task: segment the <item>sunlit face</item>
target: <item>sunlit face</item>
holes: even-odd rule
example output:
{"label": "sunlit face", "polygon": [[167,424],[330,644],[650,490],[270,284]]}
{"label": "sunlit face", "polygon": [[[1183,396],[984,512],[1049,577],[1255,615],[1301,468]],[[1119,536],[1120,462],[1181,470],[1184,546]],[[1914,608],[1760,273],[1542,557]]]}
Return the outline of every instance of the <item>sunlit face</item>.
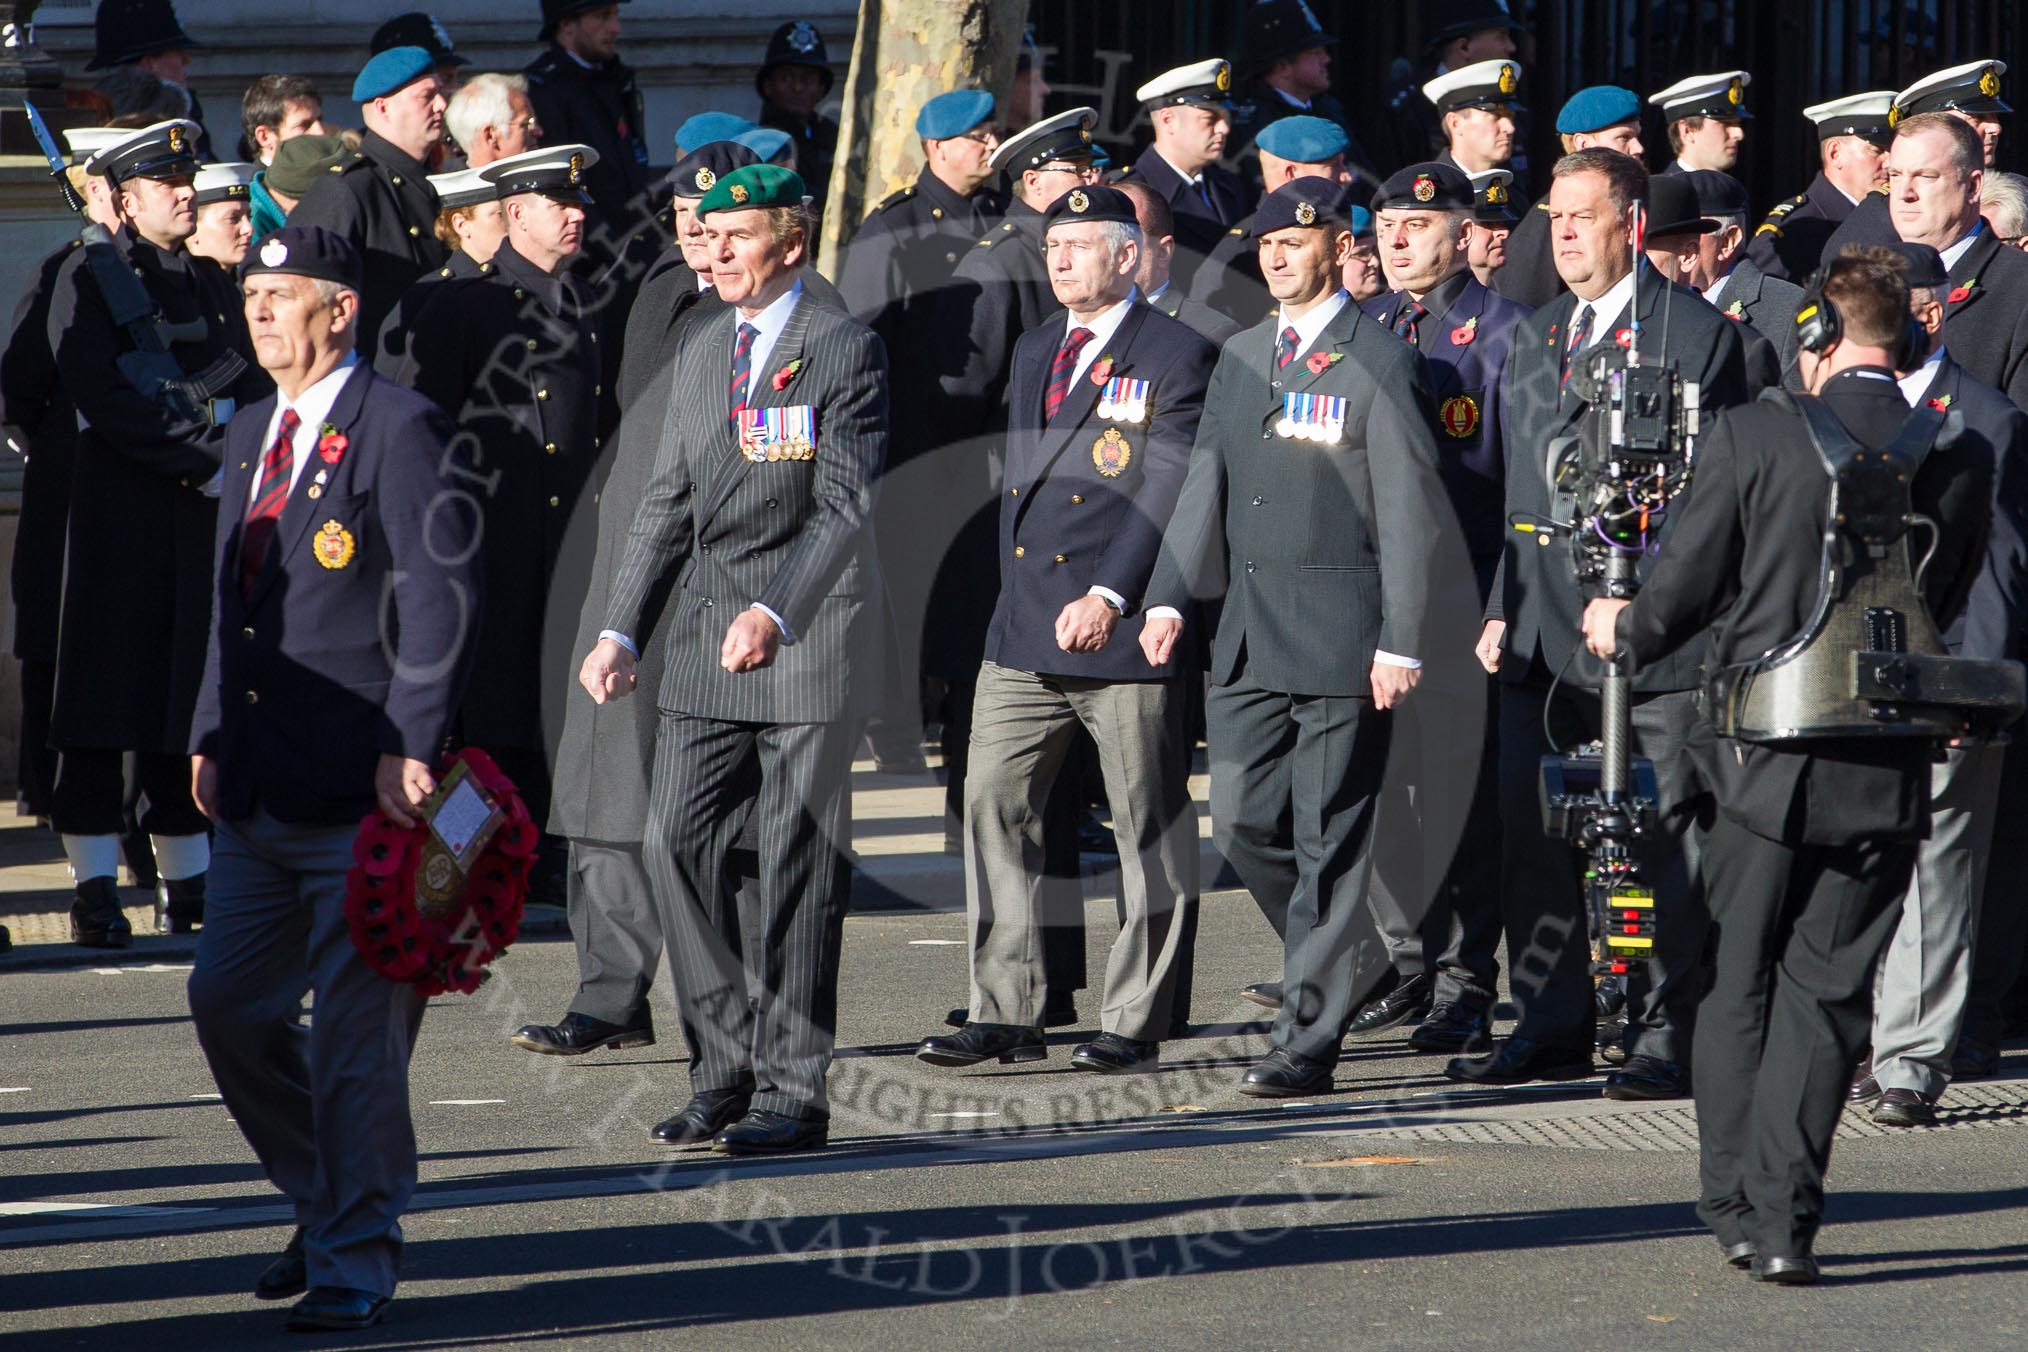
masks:
{"label": "sunlit face", "polygon": [[167,178],[130,178],[118,185],[122,213],[140,234],[160,247],[168,248],[187,240],[196,230],[194,175],[185,174]]}
{"label": "sunlit face", "polygon": [[1388,288],[1373,237],[1348,237],[1350,244],[1346,247],[1340,270],[1341,283],[1354,302],[1362,302],[1384,294]]}
{"label": "sunlit face", "polygon": [[576,201],[566,201],[533,192],[515,195],[505,201],[508,231],[516,252],[547,270],[580,251],[586,214],[584,206]]}
{"label": "sunlit face", "polygon": [[1376,236],[1383,268],[1390,286],[1419,295],[1428,292],[1452,272],[1455,260],[1468,244],[1473,227],[1463,214],[1445,210],[1427,210],[1388,208],[1378,212]]}
{"label": "sunlit face", "polygon": [[252,226],[249,205],[245,200],[226,200],[208,203],[197,209],[196,227],[187,245],[190,252],[198,256],[210,258],[229,268],[235,268],[243,261],[252,238]]}
{"label": "sunlit face", "polygon": [[1602,146],[1639,159],[1645,149],[1639,137],[1638,119],[1616,124],[1591,132],[1573,134],[1572,141],[1573,149],[1583,149],[1595,146]]}
{"label": "sunlit face", "polygon": [[1582,299],[1596,299],[1627,273],[1632,236],[1630,210],[1615,210],[1605,174],[1584,171],[1555,178],[1550,188],[1548,213],[1554,265],[1565,284]]}
{"label": "sunlit face", "polygon": [[1048,277],[1057,302],[1068,309],[1089,312],[1124,298],[1129,290],[1139,260],[1137,246],[1130,240],[1115,250],[1107,242],[1107,226],[1101,222],[1073,221],[1052,226],[1045,237],[1044,250]]}
{"label": "sunlit face", "polygon": [[459,249],[477,262],[490,262],[505,237],[507,226],[504,206],[499,200],[479,203],[454,213],[452,227],[458,236]]}
{"label": "sunlit face", "polygon": [[1950,137],[1936,130],[1895,137],[1888,157],[1889,213],[1897,233],[1904,242],[1928,244],[1940,250],[1948,247],[1969,231],[1979,215],[1979,196],[1984,174],[1979,170],[1965,175],[1952,164]]}
{"label": "sunlit face", "polygon": [[1023,176],[1025,200],[1038,211],[1045,211],[1061,196],[1075,187],[1096,184],[1103,175],[1088,161],[1055,160],[1037,168],[1025,171]]}
{"label": "sunlit face", "polygon": [[1180,168],[1192,172],[1217,161],[1223,153],[1231,125],[1229,116],[1221,110],[1192,106],[1159,108],[1152,118],[1161,152]]}
{"label": "sunlit face", "polygon": [[1257,243],[1262,276],[1271,295],[1284,305],[1305,305],[1321,298],[1340,285],[1340,270],[1345,254],[1352,248],[1350,231],[1291,225],[1262,235]]}
{"label": "sunlit face", "polygon": [[1506,243],[1512,227],[1488,225],[1482,222],[1476,222],[1470,237],[1468,255],[1469,264],[1482,280],[1503,266],[1506,260]]}
{"label": "sunlit face", "polygon": [[1705,116],[1694,129],[1690,124],[1693,119],[1679,123],[1680,160],[1691,169],[1704,169],[1730,172],[1737,163],[1745,132],[1743,122],[1735,118]]}
{"label": "sunlit face", "polygon": [[691,270],[708,281],[712,275],[711,252],[703,222],[696,209],[701,199],[677,197],[673,199],[673,217],[678,241],[685,263]]}
{"label": "sunlit face", "polygon": [[974,191],[989,180],[995,172],[987,165],[991,155],[1001,142],[996,130],[988,123],[960,136],[926,141],[926,152],[940,178],[963,191]]}
{"label": "sunlit face", "polygon": [[1504,164],[1512,155],[1516,125],[1513,111],[1508,108],[1462,108],[1445,114],[1445,124],[1453,157],[1469,172],[1478,172]]}
{"label": "sunlit face", "polygon": [[371,102],[385,123],[387,140],[410,151],[432,147],[442,142],[444,133],[444,114],[448,104],[441,85],[435,74],[426,74],[384,97]]}
{"label": "sunlit face", "polygon": [[723,299],[736,305],[774,295],[781,283],[802,261],[805,244],[801,230],[790,230],[784,240],[775,238],[767,211],[756,209],[716,211],[704,220],[714,285]]}
{"label": "sunlit face", "polygon": [[510,117],[506,124],[492,128],[497,146],[497,158],[503,158],[539,148],[541,143],[542,129],[527,95],[518,90],[510,89],[508,95]]}
{"label": "sunlit face", "polygon": [[2002,131],[2002,124],[1989,114],[1976,114],[1952,109],[1952,115],[1967,123],[1979,135],[1982,145],[1984,166],[1989,169],[1995,166],[1998,147]]}
{"label": "sunlit face", "polygon": [[309,278],[275,273],[257,273],[247,278],[243,287],[244,311],[257,359],[264,369],[279,374],[304,371],[314,366],[319,353],[349,342],[349,333],[357,313],[357,293],[340,289],[329,303],[320,298],[318,284]]}

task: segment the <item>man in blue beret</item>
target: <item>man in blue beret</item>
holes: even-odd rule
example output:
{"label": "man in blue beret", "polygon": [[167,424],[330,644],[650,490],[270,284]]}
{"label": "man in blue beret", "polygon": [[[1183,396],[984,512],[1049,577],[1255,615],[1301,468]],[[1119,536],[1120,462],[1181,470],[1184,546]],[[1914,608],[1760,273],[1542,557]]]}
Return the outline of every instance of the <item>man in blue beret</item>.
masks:
{"label": "man in blue beret", "polygon": [[543,27],[538,37],[549,45],[523,72],[529,82],[529,96],[548,141],[585,144],[597,152],[597,160],[585,171],[593,208],[585,242],[589,256],[602,262],[618,255],[618,237],[653,209],[642,197],[650,187],[643,101],[634,70],[617,55],[621,29],[620,0],[542,0]]}
{"label": "man in blue beret", "polygon": [[[1583,88],[1569,98],[1559,111],[1556,127],[1564,154],[1600,145],[1638,159],[1644,151],[1640,138],[1641,99],[1634,91],[1617,86],[1602,85]],[[1506,241],[1506,262],[1495,275],[1492,289],[1535,310],[1563,293],[1563,285],[1552,260],[1546,198],[1524,212]]]}
{"label": "man in blue beret", "polygon": [[366,131],[358,149],[339,162],[331,174],[308,189],[289,216],[290,224],[324,227],[346,239],[362,257],[365,266],[358,331],[372,338],[409,285],[425,272],[444,266],[450,252],[433,231],[439,206],[428,180],[432,158],[444,139],[447,101],[428,50],[406,45],[375,54],[361,70],[352,87]]}
{"label": "man in blue beret", "polygon": [[[1343,183],[1351,178],[1346,159],[1351,143],[1342,125],[1324,118],[1305,114],[1278,117],[1259,132],[1256,143],[1264,191],[1272,192],[1297,177],[1316,176]],[[1245,328],[1256,322],[1274,306],[1260,274],[1259,256],[1250,215],[1231,224],[1213,246],[1187,287],[1191,297]]]}
{"label": "man in blue beret", "polygon": [[[261,244],[246,261],[244,313],[260,363],[275,378],[275,393],[245,408],[227,430],[204,671],[189,739],[195,799],[215,825],[213,890],[187,994],[198,1037],[226,1105],[272,1182],[293,1204],[296,1234],[253,1287],[264,1301],[304,1294],[287,1319],[290,1329],[358,1329],[378,1322],[399,1278],[403,1214],[417,1184],[416,1141],[409,1108],[409,1060],[426,1001],[416,986],[391,982],[369,967],[353,944],[345,906],[361,815],[376,810],[407,824],[432,790],[472,651],[471,603],[485,585],[468,512],[450,447],[456,428],[429,401],[382,380],[355,352],[362,260],[341,236],[289,223]],[[302,1000],[315,990],[314,1028],[302,1026]]]}
{"label": "man in blue beret", "polygon": [[695,152],[705,145],[715,142],[730,142],[755,129],[757,124],[736,115],[714,110],[692,115],[678,127],[675,139],[678,157]]}

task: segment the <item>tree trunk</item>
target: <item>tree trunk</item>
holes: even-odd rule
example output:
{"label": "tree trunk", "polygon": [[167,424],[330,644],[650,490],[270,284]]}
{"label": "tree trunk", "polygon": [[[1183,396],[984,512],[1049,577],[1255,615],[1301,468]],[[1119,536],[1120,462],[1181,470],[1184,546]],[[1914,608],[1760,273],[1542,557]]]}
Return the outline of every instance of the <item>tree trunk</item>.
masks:
{"label": "tree trunk", "polygon": [[1012,83],[1028,9],[1027,0],[861,0],[851,62],[842,100],[839,139],[819,245],[819,270],[835,280],[842,245],[851,237],[873,204],[914,180],[922,162],[921,145],[912,125],[923,103],[937,94],[969,86],[996,91],[1002,103]]}

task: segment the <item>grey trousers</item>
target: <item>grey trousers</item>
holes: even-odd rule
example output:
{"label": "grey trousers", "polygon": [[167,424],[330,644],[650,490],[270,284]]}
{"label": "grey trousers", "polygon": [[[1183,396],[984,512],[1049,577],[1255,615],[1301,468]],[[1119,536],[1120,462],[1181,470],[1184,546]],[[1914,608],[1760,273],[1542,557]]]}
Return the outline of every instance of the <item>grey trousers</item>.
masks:
{"label": "grey trousers", "polygon": [[[223,1099],[272,1182],[292,1200],[302,1230],[309,1285],[347,1287],[389,1296],[397,1284],[402,1243],[399,1220],[417,1184],[417,1151],[409,1106],[408,1067],[425,1002],[413,986],[386,981],[366,966],[351,942],[342,904],[356,826],[288,826],[259,811],[244,821],[217,823],[207,884],[206,914],[187,991],[197,1034]],[[307,1030],[301,1022],[303,996],[316,991],[314,1015]]]}
{"label": "grey trousers", "polygon": [[649,995],[662,953],[662,928],[640,847],[636,844],[610,844],[574,839],[570,844],[569,925],[577,952],[580,982],[569,1008],[573,1012],[627,1027],[652,1025]]}
{"label": "grey trousers", "polygon": [[1044,808],[1079,725],[1091,732],[1120,846],[1122,924],[1110,951],[1101,1014],[1101,1029],[1136,1041],[1158,1041],[1167,1035],[1187,917],[1198,902],[1198,843],[1195,811],[1188,792],[1185,699],[1179,681],[1119,682],[1039,675],[985,662],[975,698],[965,795],[966,885],[972,961],[971,1021],[1038,1028],[1045,988],[1043,948],[1047,898]]}
{"label": "grey trousers", "polygon": [[1900,918],[1882,961],[1872,1023],[1873,1073],[1881,1087],[1913,1090],[1934,1099],[1947,1085],[1971,977],[1977,914],[1985,883],[1988,849],[1993,832],[2004,746],[1949,748],[1945,761],[1931,767],[1932,830],[1919,849],[1915,875],[1902,903]]}

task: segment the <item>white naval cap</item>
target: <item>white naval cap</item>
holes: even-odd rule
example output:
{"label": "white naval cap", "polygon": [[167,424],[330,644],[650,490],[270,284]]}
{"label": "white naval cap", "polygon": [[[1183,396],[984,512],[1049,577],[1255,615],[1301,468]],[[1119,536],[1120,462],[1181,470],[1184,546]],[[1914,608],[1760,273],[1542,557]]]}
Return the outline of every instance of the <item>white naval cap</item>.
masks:
{"label": "white naval cap", "polygon": [[1869,140],[1884,141],[1891,134],[1890,111],[1897,96],[1893,90],[1867,92],[1828,101],[1803,108],[1803,116],[1817,125],[1821,141],[1843,136],[1858,136]]}
{"label": "white naval cap", "polygon": [[1661,108],[1664,119],[1671,122],[1692,116],[1710,116],[1742,119],[1751,117],[1744,105],[1744,87],[1751,83],[1751,74],[1743,69],[1723,72],[1689,76],[1648,97],[1649,102]]}
{"label": "white naval cap", "polygon": [[1902,118],[1925,112],[1956,111],[1971,113],[2003,113],[2013,111],[1999,96],[2006,62],[1983,58],[1925,76],[1897,94],[1890,112],[1890,125],[1897,125]]}
{"label": "white naval cap", "polygon": [[1097,121],[1097,109],[1086,106],[1068,110],[1039,121],[1003,140],[988,160],[989,167],[996,170],[1004,169],[1016,174],[1060,158],[1090,160],[1093,155],[1092,131]]}
{"label": "white naval cap", "polygon": [[1223,57],[1210,59],[1171,69],[1142,84],[1136,91],[1136,98],[1143,106],[1154,107],[1191,105],[1223,110],[1229,109],[1232,84],[1232,66]]}
{"label": "white naval cap", "polygon": [[67,129],[61,133],[74,165],[82,165],[94,154],[129,137],[133,132],[133,128],[89,127]]}
{"label": "white naval cap", "polygon": [[1443,73],[1423,85],[1422,92],[1441,113],[1465,107],[1518,108],[1520,104],[1516,96],[1523,69],[1519,63],[1510,59],[1494,59],[1473,64]]}
{"label": "white naval cap", "polygon": [[598,163],[600,156],[594,148],[580,143],[569,143],[527,151],[492,162],[478,171],[485,181],[495,185],[501,199],[528,193],[536,193],[561,200],[590,205],[591,199],[583,181],[583,171]]}
{"label": "white naval cap", "polygon": [[429,175],[427,179],[437,196],[440,210],[450,210],[496,200],[500,197],[499,185],[484,177],[481,169],[468,168],[458,171]]}
{"label": "white naval cap", "polygon": [[216,162],[201,165],[194,179],[195,196],[194,205],[201,206],[214,202],[230,200],[247,200],[250,196],[250,185],[260,166],[243,162]]}

